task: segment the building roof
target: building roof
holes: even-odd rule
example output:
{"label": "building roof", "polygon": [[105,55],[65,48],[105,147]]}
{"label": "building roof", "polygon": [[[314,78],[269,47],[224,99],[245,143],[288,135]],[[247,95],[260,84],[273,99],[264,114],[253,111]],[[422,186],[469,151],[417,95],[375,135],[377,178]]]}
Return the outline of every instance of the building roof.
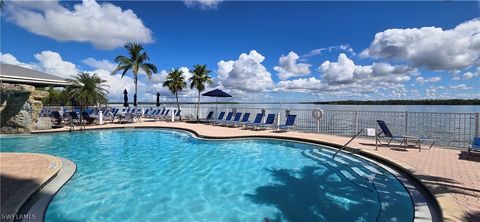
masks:
{"label": "building roof", "polygon": [[9,83],[26,84],[39,87],[54,86],[66,86],[70,84],[63,78],[34,70],[15,65],[5,64],[0,64],[0,81],[2,82]]}

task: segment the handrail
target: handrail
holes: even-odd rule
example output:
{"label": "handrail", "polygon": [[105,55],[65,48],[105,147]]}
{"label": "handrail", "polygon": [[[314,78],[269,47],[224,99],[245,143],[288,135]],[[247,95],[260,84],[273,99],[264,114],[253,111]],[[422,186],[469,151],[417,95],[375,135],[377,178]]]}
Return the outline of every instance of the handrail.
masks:
{"label": "handrail", "polygon": [[336,151],[332,157],[333,160],[339,152],[345,149],[350,142],[351,142],[359,135],[365,130],[363,129],[362,129],[354,135],[350,140],[339,149]]}

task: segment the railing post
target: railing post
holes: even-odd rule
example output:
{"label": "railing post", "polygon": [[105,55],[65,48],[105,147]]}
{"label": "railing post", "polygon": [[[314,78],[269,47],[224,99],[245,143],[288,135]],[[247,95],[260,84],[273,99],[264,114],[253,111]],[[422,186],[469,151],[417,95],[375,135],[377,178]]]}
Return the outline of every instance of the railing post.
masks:
{"label": "railing post", "polygon": [[476,137],[480,136],[480,113],[478,112],[476,113],[475,114],[475,137]]}
{"label": "railing post", "polygon": [[358,131],[358,110],[355,110],[355,124],[354,122],[355,126],[355,130],[354,134],[356,134]]}
{"label": "railing post", "polygon": [[405,111],[405,121],[404,126],[405,124],[405,130],[404,131],[405,135],[408,135],[408,111]]}

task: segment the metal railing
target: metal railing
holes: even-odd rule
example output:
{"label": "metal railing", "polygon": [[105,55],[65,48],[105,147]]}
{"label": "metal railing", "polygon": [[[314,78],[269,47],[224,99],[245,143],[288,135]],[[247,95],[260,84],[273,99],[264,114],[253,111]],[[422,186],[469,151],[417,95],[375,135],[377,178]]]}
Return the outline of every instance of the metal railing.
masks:
{"label": "metal railing", "polygon": [[[312,109],[288,109],[237,107],[219,107],[202,105],[200,109],[199,115],[202,119],[207,115],[209,111],[217,111],[217,113],[224,111],[248,112],[252,113],[250,121],[253,121],[254,116],[258,113],[263,111],[266,114],[274,113],[276,114],[280,113],[275,122],[280,122],[283,124],[286,119],[287,112],[297,115],[296,121],[293,130],[304,132],[327,134],[337,135],[350,137],[356,134],[360,130],[366,128],[379,128],[376,120],[385,120],[393,134],[406,135],[428,138],[432,138],[436,140],[436,145],[451,147],[465,148],[470,144],[474,136],[479,135],[480,116],[478,112],[466,113],[415,112],[368,111],[336,110],[324,110],[324,114],[318,125],[316,120],[312,116]],[[196,116],[196,110],[194,105],[186,104],[181,104],[182,116],[193,120]],[[168,105],[164,108],[171,109],[177,109],[175,105]],[[153,106],[140,106],[144,109],[151,108],[157,108]],[[359,135],[366,138],[366,131]]]}
{"label": "metal railing", "polygon": [[[437,145],[464,148],[470,144],[474,136],[479,134],[479,128],[480,122],[479,113],[449,113],[427,112],[402,112],[380,111],[360,111],[338,110],[324,110],[324,114],[318,125],[316,120],[312,116],[312,109],[289,109],[290,114],[297,115],[296,122],[293,130],[305,132],[337,135],[350,137],[356,134],[360,130],[366,128],[379,128],[376,120],[385,120],[393,134],[406,135],[435,139]],[[231,111],[235,108],[237,112],[250,112],[253,116],[263,110],[266,114],[273,113],[280,113],[279,120],[283,124],[286,119],[287,110],[283,109],[268,109],[243,107],[229,108],[222,107],[217,109],[218,112],[223,111]],[[196,116],[194,106],[182,105],[182,114],[192,117]],[[215,111],[216,107],[200,107],[200,117],[205,117],[209,111]],[[366,138],[366,131],[359,135]]]}

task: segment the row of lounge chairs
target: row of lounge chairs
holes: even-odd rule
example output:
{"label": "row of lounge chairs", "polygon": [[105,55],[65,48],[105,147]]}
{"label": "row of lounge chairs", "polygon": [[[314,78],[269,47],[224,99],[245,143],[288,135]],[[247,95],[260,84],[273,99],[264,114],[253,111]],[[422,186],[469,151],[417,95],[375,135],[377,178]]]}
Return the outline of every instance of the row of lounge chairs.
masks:
{"label": "row of lounge chairs", "polygon": [[295,123],[296,115],[288,114],[285,124],[277,125],[275,124],[276,114],[268,114],[264,123],[263,121],[264,117],[264,113],[257,113],[253,121],[251,123],[249,120],[251,113],[247,113],[243,114],[243,118],[241,112],[234,113],[232,112],[228,112],[225,118],[225,112],[220,112],[216,119],[213,118],[213,111],[210,111],[204,119],[200,119],[200,122],[219,126],[238,127],[242,127],[246,129],[250,129],[255,130],[271,128],[276,132],[284,132],[293,127]]}

